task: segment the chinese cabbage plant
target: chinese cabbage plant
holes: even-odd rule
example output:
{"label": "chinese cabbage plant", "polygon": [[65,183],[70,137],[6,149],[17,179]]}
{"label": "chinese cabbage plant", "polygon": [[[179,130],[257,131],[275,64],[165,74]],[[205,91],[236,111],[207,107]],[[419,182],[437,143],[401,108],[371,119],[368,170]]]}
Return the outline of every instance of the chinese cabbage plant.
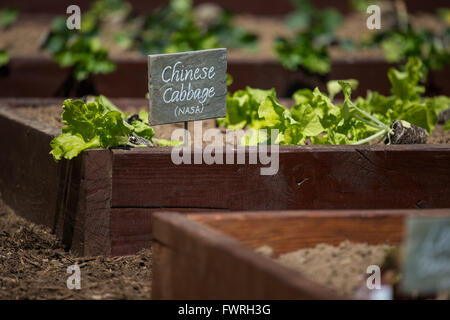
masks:
{"label": "chinese cabbage plant", "polygon": [[163,139],[157,139],[154,137],[155,131],[148,125],[148,114],[144,109],[140,112],[137,118],[130,117],[130,113],[125,113],[121,111],[104,96],[98,96],[89,102],[69,99],[65,100],[63,104],[62,121],[64,124],[61,135],[53,139],[50,144],[52,150],[50,153],[57,162],[63,158],[71,159],[80,154],[83,150],[97,148],[104,148],[122,146],[127,146],[134,147],[145,146],[155,143],[162,146],[174,146],[182,144],[178,141],[170,141]]}
{"label": "chinese cabbage plant", "polygon": [[[246,128],[255,130],[267,129],[268,135],[263,133],[255,135],[254,131],[249,132],[244,140],[245,144],[267,143],[270,137],[270,129],[277,129],[279,134],[271,140],[283,145],[324,144],[364,144],[394,134],[391,125],[398,119],[426,129],[429,135],[433,131],[439,113],[450,107],[450,98],[443,96],[428,98],[421,97],[426,92],[421,84],[425,79],[425,69],[420,59],[412,58],[401,71],[392,68],[389,72],[388,76],[391,83],[391,96],[384,96],[375,92],[369,92],[366,98],[359,97],[353,102],[351,96],[352,90],[356,88],[357,80],[333,81],[328,83],[328,95],[317,89],[302,89],[294,93],[295,105],[290,109],[283,106],[277,101],[275,90],[260,90],[249,88],[235,92],[227,97],[227,114],[225,118],[219,120],[219,124],[233,130]],[[336,103],[333,98],[342,91],[344,96],[344,103]]]}

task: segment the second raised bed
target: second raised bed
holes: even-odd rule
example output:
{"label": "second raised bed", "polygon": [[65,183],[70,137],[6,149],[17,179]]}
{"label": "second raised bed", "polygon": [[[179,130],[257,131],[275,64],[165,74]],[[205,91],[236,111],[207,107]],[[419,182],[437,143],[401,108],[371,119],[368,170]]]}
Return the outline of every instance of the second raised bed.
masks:
{"label": "second raised bed", "polygon": [[[450,210],[446,210],[409,210],[315,211],[212,214],[195,214],[183,215],[172,213],[159,213],[154,215],[152,293],[153,299],[178,299],[185,300],[224,299],[228,300],[297,299],[348,299],[359,298],[357,292],[344,294],[338,289],[313,280],[302,273],[278,263],[255,251],[263,246],[272,248],[274,256],[302,249],[310,249],[320,245],[337,246],[346,240],[354,244],[377,245],[388,244],[392,246],[400,246],[405,238],[405,222],[408,217],[427,216],[450,216]],[[335,277],[354,262],[335,261],[339,270],[334,273]],[[361,285],[365,284],[364,277],[367,266],[362,264]],[[333,263],[331,256],[326,265]],[[309,260],[314,253],[309,252]],[[306,257],[302,263],[306,263]]]}

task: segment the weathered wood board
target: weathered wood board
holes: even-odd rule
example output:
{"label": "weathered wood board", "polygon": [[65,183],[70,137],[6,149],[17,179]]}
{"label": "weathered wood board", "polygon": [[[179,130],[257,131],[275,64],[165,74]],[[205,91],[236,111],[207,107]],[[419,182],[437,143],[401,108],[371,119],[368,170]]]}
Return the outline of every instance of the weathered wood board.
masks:
{"label": "weathered wood board", "polygon": [[150,102],[149,121],[151,125],[224,117],[226,113],[226,104],[227,82],[226,74],[227,68],[226,49],[212,49],[180,53],[148,55],[148,69]]}
{"label": "weathered wood board", "polygon": [[285,267],[253,251],[257,248],[266,245],[273,249],[275,255],[304,248],[310,248],[321,243],[336,245],[345,240],[358,243],[381,244],[387,241],[394,245],[400,244],[404,236],[404,222],[406,217],[420,215],[426,216],[441,215],[450,216],[450,209],[444,210],[401,210],[327,211],[266,212],[262,213],[195,214],[183,215],[171,213],[158,213],[153,216],[153,249],[152,298],[157,299],[179,299],[183,300],[208,299],[224,299],[228,300],[241,299],[349,299],[354,298],[340,295],[312,281],[300,273]]}
{"label": "weathered wood board", "polygon": [[[233,82],[228,88],[231,93],[249,86],[254,88],[267,89],[275,88],[279,97],[291,97],[294,92],[301,88],[312,88],[318,87],[322,90],[326,90],[326,82],[331,79],[341,79],[356,78],[359,82],[358,88],[353,92],[354,96],[365,96],[367,90],[377,91],[382,94],[390,94],[390,84],[386,74],[391,65],[383,59],[344,59],[332,61],[332,70],[327,78],[311,75],[301,71],[291,71],[283,68],[276,59],[254,59],[245,57],[228,59],[227,72],[233,76]],[[49,57],[17,57],[13,56],[5,71],[0,73],[0,97],[54,97],[56,89],[60,87],[69,73],[68,69],[62,69]],[[128,97],[143,98],[148,90],[148,78],[147,61],[144,57],[135,59],[120,59],[114,60],[117,66],[116,71],[109,74],[101,74],[93,75],[92,80],[97,93],[101,93],[111,98],[116,97]],[[450,67],[440,70],[433,70],[429,75],[427,94],[441,94],[450,95],[450,83],[447,78]]]}
{"label": "weathered wood board", "polygon": [[427,208],[450,208],[450,146],[443,145],[379,146],[297,146],[280,148],[278,173],[272,176],[261,176],[260,171],[262,165],[253,165],[248,163],[248,151],[246,155],[246,164],[210,165],[175,165],[171,160],[170,150],[163,148],[125,150],[113,150],[112,207],[185,207],[236,210],[348,209]]}

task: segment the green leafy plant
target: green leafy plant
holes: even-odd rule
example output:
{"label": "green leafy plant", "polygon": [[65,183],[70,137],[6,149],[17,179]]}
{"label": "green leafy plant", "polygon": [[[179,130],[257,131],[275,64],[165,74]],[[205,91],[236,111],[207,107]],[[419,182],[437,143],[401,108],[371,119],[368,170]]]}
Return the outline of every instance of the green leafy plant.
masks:
{"label": "green leafy plant", "polygon": [[380,6],[383,4],[379,2],[381,1],[365,0],[353,0],[349,1],[351,8],[353,8],[353,9],[361,12],[366,13],[367,9],[370,5],[376,5]]}
{"label": "green leafy plant", "polygon": [[[359,97],[353,102],[351,94],[358,84],[356,80],[332,81],[328,82],[328,95],[324,94],[317,88],[313,90],[307,89],[302,89],[294,93],[295,105],[290,109],[283,106],[277,101],[275,90],[260,90],[248,88],[238,91],[227,97],[227,117],[217,122],[226,128],[234,130],[247,128],[257,130],[247,133],[244,142],[248,144],[266,143],[270,139],[282,145],[325,144],[364,144],[393,135],[392,124],[397,120],[424,128],[431,134],[437,121],[438,114],[450,107],[450,97],[442,96],[430,98],[423,97],[425,90],[421,84],[426,80],[426,69],[421,61],[416,58],[411,58],[407,64],[400,70],[390,69],[388,75],[391,85],[392,95],[387,97],[377,93],[369,91],[366,98]],[[342,92],[344,97],[344,103],[334,103],[334,97]],[[270,129],[278,129],[277,137],[270,137]],[[258,133],[258,129],[268,129],[268,135]]]}
{"label": "green leafy plant", "polygon": [[258,115],[265,120],[263,129],[278,129],[278,137],[272,137],[273,141],[283,145],[324,144],[362,144],[383,136],[391,131],[389,127],[353,104],[350,99],[352,83],[340,80],[339,84],[345,95],[344,105],[334,104],[330,98],[318,89],[313,90],[305,89],[297,92],[294,96],[296,103],[290,110],[280,105],[273,96],[269,96],[258,109]]}
{"label": "green leafy plant", "polygon": [[216,48],[222,46],[230,48],[254,48],[256,43],[257,37],[253,34],[241,28],[235,27],[231,24],[233,17],[232,12],[222,9],[215,19],[208,24],[202,27],[196,23],[195,14],[191,0],[171,0],[168,5],[156,10],[146,17],[139,17],[136,19],[141,21],[134,22],[135,28],[116,35],[116,40],[123,48],[135,48],[146,54],[163,52],[168,53]]}
{"label": "green leafy plant", "polygon": [[106,49],[101,47],[99,39],[95,38],[77,37],[68,43],[66,48],[54,54],[54,59],[63,67],[72,67],[74,78],[78,81],[86,80],[90,74],[109,73],[115,70],[115,65],[108,57],[108,53]]}
{"label": "green leafy plant", "polygon": [[218,124],[233,130],[238,130],[247,127],[247,128],[258,129],[264,126],[263,119],[258,116],[258,109],[268,96],[273,96],[275,99],[276,93],[274,89],[268,90],[255,89],[248,87],[244,90],[238,90],[232,95],[228,94],[227,99],[227,108],[226,117],[218,120]]}
{"label": "green leafy plant", "polygon": [[282,65],[288,69],[295,70],[300,67],[312,73],[325,74],[329,72],[331,67],[331,63],[327,48],[328,46],[339,42],[335,34],[336,27],[341,23],[342,17],[335,9],[316,9],[309,0],[296,0],[292,2],[296,8],[295,12],[289,15],[286,20],[286,24],[296,32],[295,36],[291,39],[283,37],[276,39],[275,44],[275,51]]}
{"label": "green leafy plant", "polygon": [[17,9],[12,7],[7,7],[5,8],[0,10],[0,28],[5,29],[5,28],[9,28],[17,19],[19,13]]}
{"label": "green leafy plant", "polygon": [[[115,64],[108,58],[108,50],[101,46],[98,34],[102,20],[113,10],[107,10],[107,4],[121,3],[121,1],[101,0],[94,3],[91,9],[83,15],[81,26],[81,30],[69,30],[66,25],[66,17],[57,17],[53,20],[51,30],[47,35],[43,44],[43,48],[47,50],[53,55],[53,59],[62,67],[71,67],[71,74],[59,91],[63,91],[63,95],[68,96],[73,92],[78,95],[82,95],[94,92],[80,92],[80,83],[88,79],[90,75],[99,73],[106,74],[115,70]],[[103,14],[100,9],[104,10]]]}
{"label": "green leafy plant", "polygon": [[128,18],[132,11],[132,7],[130,3],[126,1],[122,0],[96,0],[91,6],[88,12],[84,15],[84,19],[92,20],[92,24],[96,24],[97,21],[104,22],[110,20],[122,21]]}
{"label": "green leafy plant", "polygon": [[[384,52],[386,60],[391,63],[406,62],[409,57],[415,57],[420,58],[428,69],[441,69],[450,64],[450,30],[448,26],[444,32],[440,33],[425,29],[419,30],[412,27],[408,20],[409,16],[404,2],[400,0],[401,5],[396,5],[396,23],[390,28],[385,29],[381,32],[374,35],[371,40],[362,43],[363,46],[374,47],[381,46]],[[440,11],[442,18],[447,19],[442,8]]]}
{"label": "green leafy plant", "polygon": [[180,145],[180,142],[154,138],[154,130],[148,125],[148,114],[144,109],[140,112],[138,118],[127,121],[130,114],[121,111],[104,96],[98,96],[90,102],[69,99],[65,100],[63,104],[62,121],[65,125],[62,129],[61,135],[53,139],[50,144],[52,150],[50,153],[56,162],[63,158],[67,159],[71,159],[79,155],[83,150],[97,148],[104,148],[122,146],[138,147],[147,145],[143,142],[157,143],[160,145]]}
{"label": "green leafy plant", "polygon": [[432,133],[438,118],[439,113],[450,107],[450,98],[446,96],[428,97],[423,97],[425,90],[424,84],[426,80],[426,67],[420,59],[416,58],[410,58],[407,64],[400,71],[392,67],[388,73],[388,77],[391,84],[391,96],[384,96],[378,93],[369,91],[366,98],[358,98],[355,103],[361,108],[375,115],[381,121],[385,123],[391,123],[396,120],[404,120],[421,127],[427,130],[428,134]]}
{"label": "green leafy plant", "polygon": [[444,130],[446,131],[450,130],[450,120],[447,120],[447,121],[444,126]]}
{"label": "green leafy plant", "polygon": [[8,64],[9,60],[10,60],[10,56],[8,52],[5,50],[0,50],[0,67],[1,67]]}
{"label": "green leafy plant", "polygon": [[[6,29],[10,27],[17,19],[18,15],[18,11],[16,8],[8,7],[1,10],[0,11],[0,29]],[[0,49],[0,67],[7,65],[10,59],[10,55],[6,49]]]}
{"label": "green leafy plant", "polygon": [[[315,90],[303,89],[296,92],[293,97],[296,103],[291,109],[282,106],[277,100],[275,90],[261,90],[249,88],[235,92],[227,98],[227,117],[219,120],[219,124],[233,130],[247,128],[252,130],[244,138],[245,144],[266,143],[270,136],[270,129],[278,129],[278,136],[272,139],[281,145],[304,144],[308,143],[321,144],[344,144],[355,143],[362,139],[367,138],[384,129],[383,134],[389,131],[388,126],[379,124],[373,125],[367,121],[352,116],[358,108],[351,104],[350,97],[351,88],[356,86],[356,80],[346,81],[329,83],[330,95],[325,95],[316,88]],[[330,97],[339,93],[345,87],[346,97],[346,103],[342,105],[335,105]],[[260,129],[269,129],[269,135],[255,134]],[[365,115],[371,120],[371,115]]]}

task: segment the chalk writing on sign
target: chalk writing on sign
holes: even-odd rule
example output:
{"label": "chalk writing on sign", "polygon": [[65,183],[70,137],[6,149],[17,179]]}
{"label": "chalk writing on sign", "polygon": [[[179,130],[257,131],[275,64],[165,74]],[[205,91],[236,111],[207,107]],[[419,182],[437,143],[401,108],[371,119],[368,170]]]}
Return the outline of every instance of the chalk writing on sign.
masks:
{"label": "chalk writing on sign", "polygon": [[150,125],[224,117],[226,112],[226,70],[227,66],[226,55],[226,49],[214,49],[172,54],[154,55],[148,55],[149,75],[149,84],[150,106],[149,119]]}

